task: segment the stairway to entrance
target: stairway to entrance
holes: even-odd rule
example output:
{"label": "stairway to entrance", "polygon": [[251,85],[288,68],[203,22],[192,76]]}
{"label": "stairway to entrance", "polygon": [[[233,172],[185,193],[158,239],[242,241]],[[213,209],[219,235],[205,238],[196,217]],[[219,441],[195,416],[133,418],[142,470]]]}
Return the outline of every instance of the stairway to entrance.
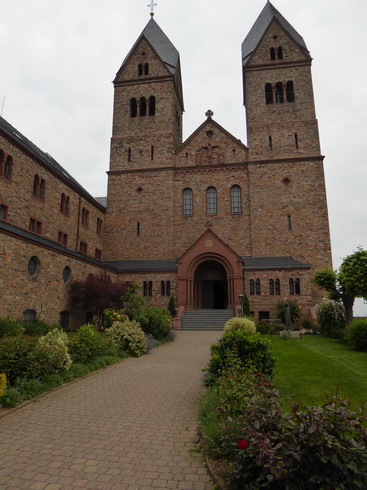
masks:
{"label": "stairway to entrance", "polygon": [[225,322],[234,316],[233,310],[227,309],[201,309],[197,310],[193,310],[186,312],[183,318],[181,326],[181,330],[219,330],[223,330]]}

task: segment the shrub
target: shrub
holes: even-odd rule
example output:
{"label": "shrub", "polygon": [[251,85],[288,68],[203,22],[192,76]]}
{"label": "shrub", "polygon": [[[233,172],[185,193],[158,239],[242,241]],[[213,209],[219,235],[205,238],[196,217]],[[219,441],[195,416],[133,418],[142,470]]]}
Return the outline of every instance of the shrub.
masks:
{"label": "shrub", "polygon": [[34,363],[34,349],[38,341],[37,339],[21,334],[22,335],[4,337],[0,343],[0,371],[6,375],[8,384],[13,385],[17,377],[29,377],[29,375],[32,371]]}
{"label": "shrub", "polygon": [[55,329],[40,337],[34,351],[33,377],[36,377],[45,373],[51,373],[69,369],[72,363],[70,355],[67,348],[68,338],[65,332]]}
{"label": "shrub", "polygon": [[204,383],[211,386],[221,374],[224,371],[229,367],[235,365],[241,368],[255,369],[255,370],[271,376],[274,370],[275,364],[275,358],[272,349],[271,340],[263,338],[258,334],[250,334],[243,330],[232,330],[225,333],[218,343],[211,346],[211,358],[207,369],[208,375]]}
{"label": "shrub", "polygon": [[245,294],[242,301],[242,311],[243,315],[249,317],[250,315],[250,304],[248,296]]}
{"label": "shrub", "polygon": [[14,318],[8,317],[0,317],[0,338],[6,336],[14,336],[19,335],[24,332],[23,324],[22,321]]}
{"label": "shrub", "polygon": [[128,319],[128,316],[121,310],[106,309],[103,313],[103,327],[106,328],[110,328],[115,320],[116,321],[122,322]]}
{"label": "shrub", "polygon": [[23,325],[25,332],[26,335],[35,336],[40,336],[45,335],[52,330],[57,329],[61,328],[60,327],[59,325],[50,325],[45,322],[41,320],[37,320],[33,322],[23,322]]}
{"label": "shrub", "polygon": [[175,304],[175,300],[174,296],[171,296],[169,302],[168,307],[168,311],[169,311],[172,318],[176,317],[175,316],[175,308],[176,308]]}
{"label": "shrub", "polygon": [[320,329],[323,334],[329,337],[336,338],[340,336],[339,331],[345,327],[345,310],[343,305],[339,302],[327,299],[329,300],[325,300],[316,307],[317,318]]}
{"label": "shrub", "polygon": [[135,321],[127,321],[123,322],[114,322],[111,328],[107,329],[106,334],[112,338],[116,346],[122,351],[134,356],[139,356],[145,353],[147,346],[147,342],[144,333],[139,324]]}
{"label": "shrub", "polygon": [[73,362],[86,363],[95,358],[111,352],[112,341],[102,333],[97,332],[93,324],[84,324],[74,334],[71,342],[68,347]]}
{"label": "shrub", "polygon": [[7,385],[7,381],[5,373],[0,373],[0,396],[2,396]]}
{"label": "shrub", "polygon": [[283,325],[279,319],[274,319],[270,320],[267,320],[269,321],[263,320],[261,321],[256,324],[256,329],[258,333],[271,335],[275,335],[279,333],[280,331],[285,329],[285,325]]}
{"label": "shrub", "polygon": [[250,334],[255,334],[256,332],[256,328],[255,323],[252,319],[244,317],[233,317],[226,322],[224,326],[224,331],[226,332],[236,330],[241,330],[245,331]]}
{"label": "shrub", "polygon": [[145,334],[150,335],[154,338],[159,340],[168,337],[170,332],[169,327],[171,320],[170,314],[166,308],[155,306],[147,306],[141,313],[138,320]]}
{"label": "shrub", "polygon": [[20,393],[23,400],[25,400],[33,398],[45,391],[42,382],[38,379],[31,379],[17,378],[13,387],[18,389]]}
{"label": "shrub", "polygon": [[0,405],[5,408],[12,408],[20,404],[23,400],[23,398],[18,388],[15,388],[9,387],[5,389],[4,393],[0,398]]}
{"label": "shrub", "polygon": [[346,332],[345,337],[346,341],[356,349],[356,350],[367,351],[367,319],[354,319],[349,325]]}

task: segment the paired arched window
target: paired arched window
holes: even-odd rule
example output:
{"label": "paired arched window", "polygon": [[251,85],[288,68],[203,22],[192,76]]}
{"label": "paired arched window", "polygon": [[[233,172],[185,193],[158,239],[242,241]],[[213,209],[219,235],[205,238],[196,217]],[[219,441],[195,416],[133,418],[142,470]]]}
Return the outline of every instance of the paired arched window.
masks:
{"label": "paired arched window", "polygon": [[170,296],[170,281],[161,281],[161,296]]}
{"label": "paired arched window", "polygon": [[273,47],[270,48],[270,56],[271,60],[273,60],[277,59],[282,60],[283,58],[283,50],[282,46],[279,46],[277,49]]}
{"label": "paired arched window", "polygon": [[143,284],[143,295],[151,297],[152,295],[152,281],[146,282],[148,281],[144,281]]}
{"label": "paired arched window", "polygon": [[83,207],[82,210],[82,214],[81,223],[86,226],[89,226],[89,210]]}
{"label": "paired arched window", "polygon": [[36,174],[34,178],[33,189],[33,194],[41,199],[44,199],[45,195],[45,181],[44,179],[40,179],[38,175]]}
{"label": "paired arched window", "polygon": [[13,158],[10,156],[9,155],[6,159],[4,167],[4,175],[5,179],[10,180],[12,180],[13,162]]}
{"label": "paired arched window", "polygon": [[149,73],[149,64],[147,63],[141,63],[139,64],[138,65],[138,75],[140,76],[144,75],[148,75]]}
{"label": "paired arched window", "polygon": [[237,214],[241,213],[242,209],[241,200],[241,190],[240,186],[236,185],[233,185],[231,189],[231,212],[235,214]]}
{"label": "paired arched window", "polygon": [[275,98],[276,103],[293,102],[295,101],[294,85],[293,81],[287,81],[284,85],[283,82],[276,82],[275,87],[270,83],[265,83],[265,100],[266,104],[272,104]]}
{"label": "paired arched window", "polygon": [[217,213],[217,192],[215,187],[210,187],[207,189],[206,196],[207,210],[207,214],[211,214],[212,215]]}

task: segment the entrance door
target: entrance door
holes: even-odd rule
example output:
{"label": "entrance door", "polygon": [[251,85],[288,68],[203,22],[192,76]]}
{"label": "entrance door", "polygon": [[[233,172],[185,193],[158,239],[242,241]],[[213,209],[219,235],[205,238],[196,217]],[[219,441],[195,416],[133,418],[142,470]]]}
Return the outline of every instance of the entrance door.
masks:
{"label": "entrance door", "polygon": [[217,262],[213,261],[205,261],[196,270],[195,275],[196,307],[206,309],[226,309],[228,306],[227,283],[227,279],[225,270],[223,266]]}

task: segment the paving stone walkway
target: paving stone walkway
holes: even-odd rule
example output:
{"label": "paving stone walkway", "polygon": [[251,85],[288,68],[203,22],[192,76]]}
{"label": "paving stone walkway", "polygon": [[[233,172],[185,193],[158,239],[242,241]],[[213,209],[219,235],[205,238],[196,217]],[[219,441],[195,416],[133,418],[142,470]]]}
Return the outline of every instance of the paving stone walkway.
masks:
{"label": "paving stone walkway", "polygon": [[209,345],[221,337],[221,332],[200,332],[179,332],[175,341],[157,348],[147,355],[120,363],[62,388],[0,418],[0,489],[45,489],[49,490],[70,489],[154,489],[208,490],[213,488],[201,454],[191,450],[197,437],[197,415],[204,389],[201,382],[201,369],[205,367],[209,358]]}

